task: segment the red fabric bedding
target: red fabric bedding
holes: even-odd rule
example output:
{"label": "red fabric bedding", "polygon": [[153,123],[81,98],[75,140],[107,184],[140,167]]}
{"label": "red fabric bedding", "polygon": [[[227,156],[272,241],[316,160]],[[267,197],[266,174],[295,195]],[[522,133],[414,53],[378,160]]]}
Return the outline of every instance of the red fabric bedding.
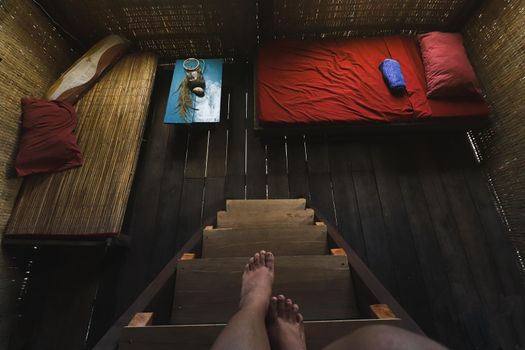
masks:
{"label": "red fabric bedding", "polygon": [[[355,123],[413,121],[432,118],[482,116],[488,115],[488,109],[484,100],[477,98],[464,98],[457,100],[429,100],[426,96],[426,85],[423,65],[419,53],[415,37],[392,36],[388,37],[363,38],[340,41],[293,41],[287,40],[271,42],[260,47],[257,66],[257,95],[259,119],[264,123],[307,123],[330,122],[350,122]],[[407,86],[407,94],[402,97],[395,97],[389,91],[378,68],[380,63],[386,58],[393,58],[400,62]]]}
{"label": "red fabric bedding", "polygon": [[80,166],[84,162],[74,131],[77,125],[77,115],[75,110],[69,103],[61,101],[49,101],[27,97],[23,97],[21,101],[23,114],[22,123],[22,132],[15,164],[15,168],[18,176],[25,176],[40,173],[56,172]]}

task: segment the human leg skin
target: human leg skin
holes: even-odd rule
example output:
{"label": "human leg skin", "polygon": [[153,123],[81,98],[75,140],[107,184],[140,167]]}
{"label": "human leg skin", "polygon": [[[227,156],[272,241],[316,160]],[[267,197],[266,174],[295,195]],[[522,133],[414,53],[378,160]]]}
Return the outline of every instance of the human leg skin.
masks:
{"label": "human leg skin", "polygon": [[212,350],[244,350],[248,349],[259,350],[269,350],[270,346],[266,329],[265,320],[269,305],[274,275],[274,255],[270,252],[260,251],[250,258],[249,262],[245,265],[242,279],[241,298],[238,311],[230,320],[217,339],[212,347]]}

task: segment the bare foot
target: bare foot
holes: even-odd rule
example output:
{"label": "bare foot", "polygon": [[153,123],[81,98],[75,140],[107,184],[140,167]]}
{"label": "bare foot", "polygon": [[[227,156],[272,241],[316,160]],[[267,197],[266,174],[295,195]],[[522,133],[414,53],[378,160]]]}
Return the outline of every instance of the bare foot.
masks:
{"label": "bare foot", "polygon": [[254,307],[258,308],[266,313],[272,291],[272,287],[274,276],[274,257],[272,253],[263,250],[254,255],[245,266],[242,278],[242,282],[240,308],[249,307]]}
{"label": "bare foot", "polygon": [[277,297],[272,297],[270,301],[270,305],[267,318],[268,322],[267,329],[272,349],[285,350],[306,350],[305,336],[303,322],[303,317],[299,312],[299,306],[290,299],[286,299],[282,294]]}

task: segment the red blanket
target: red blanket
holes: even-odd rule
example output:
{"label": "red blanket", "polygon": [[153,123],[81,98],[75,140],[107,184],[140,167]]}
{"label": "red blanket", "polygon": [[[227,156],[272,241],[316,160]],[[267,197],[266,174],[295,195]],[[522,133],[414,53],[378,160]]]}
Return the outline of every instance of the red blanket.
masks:
{"label": "red blanket", "polygon": [[[481,99],[450,101],[429,101],[426,96],[426,86],[424,72],[415,37],[392,36],[388,37],[363,38],[340,41],[274,41],[262,46],[259,51],[257,66],[257,97],[259,118],[264,123],[362,122],[389,122],[418,120],[435,117],[474,116],[488,115],[486,103]],[[402,97],[393,96],[388,89],[378,67],[385,58],[392,58],[399,61],[407,86],[407,94]]]}

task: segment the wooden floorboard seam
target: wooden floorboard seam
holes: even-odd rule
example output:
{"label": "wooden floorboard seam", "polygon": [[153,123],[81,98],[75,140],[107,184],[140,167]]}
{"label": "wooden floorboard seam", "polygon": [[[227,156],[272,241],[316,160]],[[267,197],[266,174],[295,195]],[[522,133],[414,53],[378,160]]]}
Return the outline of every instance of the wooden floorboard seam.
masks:
{"label": "wooden floorboard seam", "polygon": [[[455,220],[449,206],[449,200],[436,164],[428,164],[428,152],[419,151],[427,166],[430,166],[432,170],[427,189],[433,191],[432,196],[427,191],[426,195],[430,213],[434,212],[433,222],[435,227],[440,229],[437,235],[444,258],[449,261],[449,277],[452,278],[451,286],[456,289],[455,296],[458,300],[458,305],[465,306],[465,311],[459,315],[464,318],[462,323],[475,347],[492,347],[497,346],[496,340],[498,336],[487,322],[490,322],[490,317],[483,305],[481,296],[475,286],[469,262],[466,255],[465,248],[461,243]],[[432,211],[433,207],[439,211]]]}

